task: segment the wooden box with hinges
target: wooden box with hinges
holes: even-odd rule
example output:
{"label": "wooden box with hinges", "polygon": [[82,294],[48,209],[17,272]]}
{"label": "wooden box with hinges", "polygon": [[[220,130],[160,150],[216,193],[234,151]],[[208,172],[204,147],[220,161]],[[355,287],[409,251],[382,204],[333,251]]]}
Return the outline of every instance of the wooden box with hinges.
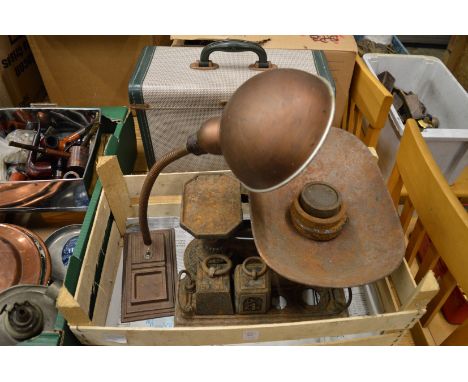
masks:
{"label": "wooden box with hinges", "polygon": [[[127,221],[138,216],[138,202],[141,188],[145,177],[141,175],[122,175],[116,158],[106,157],[99,162],[98,171],[104,192],[100,195],[93,221],[87,222],[90,232],[87,248],[81,248],[82,266],[76,288],[63,287],[58,298],[58,308],[66,319],[71,330],[83,344],[102,345],[211,345],[279,342],[337,345],[353,344],[368,345],[396,345],[426,311],[426,305],[438,291],[438,285],[432,273],[428,274],[417,286],[405,261],[389,276],[361,288],[375,290],[379,303],[379,308],[371,308],[364,314],[350,314],[319,319],[305,316],[295,320],[265,320],[262,315],[242,315],[245,319],[229,325],[212,321],[193,325],[169,327],[138,327],[106,326],[106,322],[119,264],[123,255],[123,237],[129,229]],[[185,184],[205,173],[195,172],[161,174],[152,190],[148,210],[148,217],[180,217],[184,196],[183,192]],[[191,244],[192,260],[203,251],[200,241],[194,240]],[[245,217],[249,211],[248,204],[243,199],[241,205]],[[205,174],[231,175],[229,171],[212,171]],[[197,264],[188,259],[185,269],[192,269]],[[281,301],[271,301],[276,309],[281,309]],[[311,299],[317,299],[317,295],[305,289],[304,294],[312,294]],[[188,224],[183,215],[181,224]],[[254,252],[246,250],[247,258]],[[203,228],[191,225],[192,230]],[[222,228],[230,233],[230,226]],[[238,183],[232,182],[233,187],[238,187]],[[248,321],[250,317],[254,317],[254,321]],[[100,261],[99,271],[95,272]]]}
{"label": "wooden box with hinges", "polygon": [[[334,86],[334,81],[324,54],[321,50],[277,49],[265,49],[257,43],[238,40],[217,41],[205,47],[181,47],[149,46],[143,49],[129,84],[129,99],[137,115],[147,162],[149,168],[167,152],[184,144],[187,136],[197,131],[203,122],[210,118],[220,116],[224,107],[236,89],[247,80],[263,71],[278,68],[287,68],[298,69],[324,77]],[[228,169],[223,157],[210,155],[204,157],[184,158],[168,166],[163,172],[207,171]]]}

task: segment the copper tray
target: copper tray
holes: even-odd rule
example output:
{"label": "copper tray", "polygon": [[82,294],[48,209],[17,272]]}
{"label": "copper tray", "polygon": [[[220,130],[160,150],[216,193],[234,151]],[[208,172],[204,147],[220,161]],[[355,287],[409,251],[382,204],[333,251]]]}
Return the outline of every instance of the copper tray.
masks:
{"label": "copper tray", "polygon": [[49,281],[51,269],[50,257],[44,243],[33,233],[17,226],[6,224],[0,224],[0,292],[5,289],[18,284],[33,284],[37,285],[41,284],[46,285]]}
{"label": "copper tray", "polygon": [[[355,136],[341,129],[332,128],[322,147],[316,157],[303,173],[286,185],[272,192],[249,194],[252,226],[255,242],[260,255],[271,268],[279,274],[297,283],[321,287],[340,288],[366,284],[385,277],[398,267],[403,258],[405,250],[404,234],[397,214],[375,159],[365,145]],[[293,226],[289,212],[290,205],[299,194],[304,184],[313,181],[324,181],[334,186],[341,194],[346,205],[349,219],[339,236],[327,242],[318,242],[300,235]]]}
{"label": "copper tray", "polygon": [[13,207],[23,206],[21,207],[32,206],[39,202],[47,199],[54,195],[60,188],[63,182],[57,182],[39,181],[41,182],[29,183],[22,182],[8,183],[0,183],[0,208]]}
{"label": "copper tray", "polygon": [[28,236],[34,243],[39,253],[41,260],[42,267],[41,272],[41,276],[40,285],[47,285],[50,281],[52,270],[52,263],[49,251],[47,246],[43,240],[37,235],[31,231],[23,227],[19,226],[13,226],[20,230]]}

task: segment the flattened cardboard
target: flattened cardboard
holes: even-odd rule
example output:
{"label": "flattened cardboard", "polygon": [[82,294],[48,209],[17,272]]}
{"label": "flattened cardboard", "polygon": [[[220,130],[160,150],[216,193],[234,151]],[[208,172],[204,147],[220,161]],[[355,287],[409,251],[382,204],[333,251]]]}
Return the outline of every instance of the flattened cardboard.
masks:
{"label": "flattened cardboard", "polygon": [[91,105],[112,106],[128,105],[128,83],[141,51],[147,45],[159,44],[163,45],[169,42],[161,36],[27,36],[51,101],[62,106],[87,106]]}
{"label": "flattened cardboard", "polygon": [[23,106],[28,106],[34,102],[42,102],[46,96],[44,85],[29,45],[25,36],[0,36],[0,107]]}
{"label": "flattened cardboard", "polygon": [[201,35],[197,36],[179,35],[171,36],[174,46],[184,45],[184,40],[211,40],[238,39],[257,42],[261,44],[264,48],[281,49],[306,49],[319,50],[323,51],[328,62],[329,69],[334,79],[336,88],[336,102],[335,117],[333,123],[335,127],[339,127],[344,110],[346,104],[354,68],[355,59],[357,52],[357,46],[353,36],[345,35],[299,35],[293,36],[269,35],[233,35],[229,36],[213,35]]}

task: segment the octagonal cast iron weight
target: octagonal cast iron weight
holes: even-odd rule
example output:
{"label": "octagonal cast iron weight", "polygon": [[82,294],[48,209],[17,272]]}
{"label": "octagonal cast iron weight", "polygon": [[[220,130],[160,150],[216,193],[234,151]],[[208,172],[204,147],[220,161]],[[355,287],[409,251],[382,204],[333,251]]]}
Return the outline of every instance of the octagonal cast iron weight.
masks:
{"label": "octagonal cast iron weight", "polygon": [[239,181],[230,176],[222,174],[212,174],[208,175],[199,175],[187,182],[184,187],[181,211],[180,226],[198,239],[219,239],[228,238],[242,222],[241,190]]}

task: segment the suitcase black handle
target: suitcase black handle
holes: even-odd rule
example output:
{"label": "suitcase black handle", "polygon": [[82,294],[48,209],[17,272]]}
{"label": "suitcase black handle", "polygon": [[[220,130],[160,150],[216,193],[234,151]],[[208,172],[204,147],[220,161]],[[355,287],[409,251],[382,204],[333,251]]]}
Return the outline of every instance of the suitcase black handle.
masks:
{"label": "suitcase black handle", "polygon": [[250,51],[256,53],[258,57],[258,61],[253,64],[249,65],[249,68],[256,70],[266,70],[276,68],[276,65],[272,64],[267,58],[267,52],[258,44],[250,41],[234,40],[225,40],[221,41],[216,41],[211,43],[204,47],[200,55],[200,60],[190,65],[190,68],[207,70],[212,69],[217,69],[219,65],[209,60],[209,56],[215,51],[232,52],[239,52]]}

